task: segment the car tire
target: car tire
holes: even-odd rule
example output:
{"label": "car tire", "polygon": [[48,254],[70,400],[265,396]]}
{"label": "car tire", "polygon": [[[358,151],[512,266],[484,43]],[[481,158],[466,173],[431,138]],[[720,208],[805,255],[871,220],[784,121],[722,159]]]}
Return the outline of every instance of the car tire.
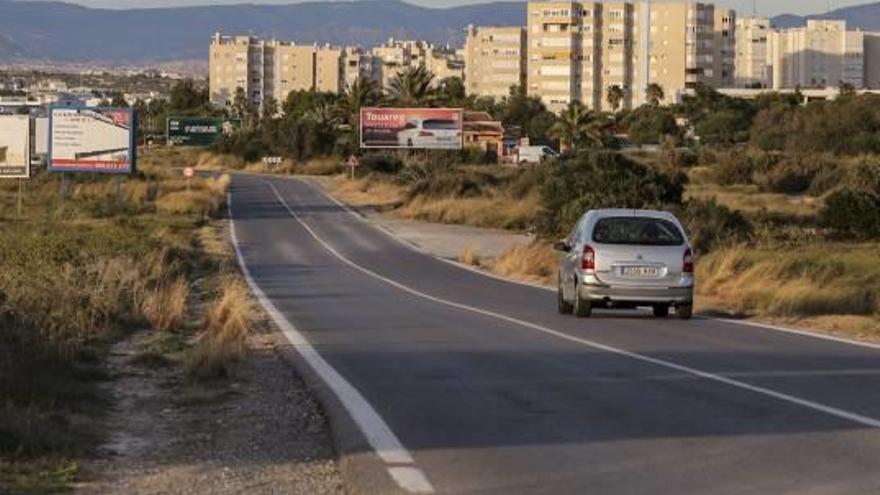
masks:
{"label": "car tire", "polygon": [[592,306],[591,301],[582,298],[579,293],[575,285],[575,290],[576,292],[575,297],[574,308],[573,306],[574,315],[579,318],[587,318],[591,316],[592,310]]}
{"label": "car tire", "polygon": [[680,305],[676,307],[676,313],[677,317],[683,320],[688,320],[692,318],[693,314],[693,307],[691,303],[686,305]]}
{"label": "car tire", "polygon": [[562,287],[561,282],[558,286],[558,292],[557,296],[558,302],[558,312],[561,314],[571,314],[574,309],[574,305],[566,301],[565,301]]}
{"label": "car tire", "polygon": [[664,304],[653,305],[653,315],[658,318],[666,318],[669,314],[669,306]]}

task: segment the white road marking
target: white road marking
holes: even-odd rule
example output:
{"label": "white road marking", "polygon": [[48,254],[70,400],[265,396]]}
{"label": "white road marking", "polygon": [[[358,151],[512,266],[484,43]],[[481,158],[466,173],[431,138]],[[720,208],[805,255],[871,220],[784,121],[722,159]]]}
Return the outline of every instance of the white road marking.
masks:
{"label": "white road marking", "polygon": [[[531,287],[547,291],[555,292],[556,288],[548,287],[543,285],[506,278],[456,261],[437,256],[430,252],[404,240],[391,230],[383,225],[369,222],[348,206],[331,195],[319,190],[321,194],[349,212],[359,220],[374,226],[388,237],[410,249],[456,267],[494,279],[509,283]],[[706,316],[695,316],[695,319],[711,320],[744,326],[782,332],[818,339],[862,347],[880,350],[880,344],[860,341],[852,339],[769,324],[745,320],[738,320],[729,318]],[[314,189],[318,189],[311,181],[294,178]]]}
{"label": "white road marking", "polygon": [[248,284],[260,303],[297,351],[314,371],[332,391],[346,409],[378,456],[387,464],[398,465],[388,468],[389,475],[405,490],[415,493],[433,493],[433,488],[419,468],[399,466],[415,463],[413,457],[402,445],[394,433],[368,401],[317,352],[305,336],[288,321],[266,295],[253,278],[245,261],[239,244],[232,212],[232,195],[228,192],[227,199],[230,215],[230,227],[232,241],[239,265]]}
{"label": "white road marking", "polygon": [[320,244],[328,251],[344,263],[361,272],[415,296],[444,305],[495,318],[589,347],[644,362],[667,368],[769,397],[872,428],[880,428],[880,419],[874,418],[805,399],[763,387],[753,385],[730,378],[672,362],[629,351],[586,339],[577,337],[540,325],[488,310],[448,300],[425,293],[379,274],[350,260],[324,240],[293,211],[271,182],[265,181],[273,191],[278,200],[295,220]]}

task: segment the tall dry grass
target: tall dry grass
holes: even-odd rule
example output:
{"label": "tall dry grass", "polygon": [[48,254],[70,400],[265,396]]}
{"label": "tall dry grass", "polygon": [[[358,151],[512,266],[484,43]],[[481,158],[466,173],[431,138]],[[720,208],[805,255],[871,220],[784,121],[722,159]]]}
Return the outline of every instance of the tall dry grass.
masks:
{"label": "tall dry grass", "polygon": [[514,230],[525,230],[535,223],[540,206],[540,200],[537,194],[533,194],[520,198],[503,195],[488,197],[475,197],[457,198],[453,197],[437,198],[417,196],[394,213],[403,218],[431,222],[467,225],[476,227],[495,228]]}
{"label": "tall dry grass", "polygon": [[241,359],[247,353],[247,343],[252,327],[257,322],[257,314],[248,287],[237,278],[230,277],[223,280],[219,297],[207,309],[203,330],[196,343],[188,352],[185,364],[189,375],[198,380],[209,380],[223,377],[228,374],[230,366]]}
{"label": "tall dry grass", "polygon": [[185,278],[179,277],[169,283],[163,284],[147,292],[141,301],[141,312],[153,330],[165,332],[180,329],[184,324],[187,313],[187,303],[190,292],[190,284]]}
{"label": "tall dry grass", "polygon": [[492,265],[491,270],[498,275],[526,282],[547,285],[555,285],[558,269],[559,257],[550,244],[542,241],[536,241],[526,245],[515,245],[499,255]]}

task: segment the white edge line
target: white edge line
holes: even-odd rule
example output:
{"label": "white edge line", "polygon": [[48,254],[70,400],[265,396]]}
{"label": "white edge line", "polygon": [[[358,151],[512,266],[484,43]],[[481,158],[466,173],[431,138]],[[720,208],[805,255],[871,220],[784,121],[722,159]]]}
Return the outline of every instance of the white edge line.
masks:
{"label": "white edge line", "polygon": [[[413,250],[459,268],[504,282],[530,287],[547,291],[556,292],[554,288],[538,284],[507,278],[439,256],[409,242],[398,235],[391,229],[380,223],[370,221],[357,213],[348,205],[340,201],[327,192],[320,190],[322,194],[363,222],[376,227],[393,240]],[[873,349],[880,350],[880,344],[871,343],[817,332],[746,320],[740,320],[729,318],[709,316],[696,316],[697,319],[711,320],[768,330],[781,332]],[[298,180],[309,185],[314,189],[318,187],[310,180],[294,177],[293,180]]]}
{"label": "white edge line", "polygon": [[819,403],[763,387],[753,385],[730,378],[672,362],[629,351],[586,339],[573,336],[563,332],[502,314],[433,296],[381,275],[352,261],[343,255],[325,241],[293,211],[271,182],[265,181],[273,191],[278,200],[295,220],[320,244],[328,251],[344,263],[363,273],[410,294],[433,302],[487,316],[528,328],[572,342],[581,344],[585,346],[674,370],[708,380],[717,382],[793,404],[868,427],[880,429],[880,419],[870,417]]}
{"label": "white edge line", "polygon": [[343,377],[317,352],[305,336],[290,323],[269,299],[253,278],[246,264],[239,244],[232,212],[232,194],[227,192],[227,203],[229,211],[231,237],[237,260],[247,283],[260,303],[293,346],[313,370],[333,392],[351,416],[377,455],[387,464],[398,465],[394,467],[388,467],[388,472],[401,488],[413,493],[433,493],[433,488],[419,468],[410,467],[401,475],[401,465],[414,464],[414,458],[402,445],[394,433],[381,417],[356,388]]}

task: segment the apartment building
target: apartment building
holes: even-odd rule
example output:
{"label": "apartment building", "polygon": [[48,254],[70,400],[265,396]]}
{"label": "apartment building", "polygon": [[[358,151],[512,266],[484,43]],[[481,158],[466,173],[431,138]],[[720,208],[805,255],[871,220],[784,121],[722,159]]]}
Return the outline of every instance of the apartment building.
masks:
{"label": "apartment building", "polygon": [[715,7],[714,27],[715,39],[714,71],[717,87],[733,87],[736,81],[735,70],[736,55],[737,23],[736,14],[734,10]]}
{"label": "apartment building", "polygon": [[350,46],[345,48],[342,53],[343,75],[343,80],[346,88],[351,87],[354,83],[360,79],[373,79],[374,68],[372,55],[367,51],[360,47],[354,47]]}
{"label": "apartment building", "polygon": [[370,52],[373,58],[373,78],[386,90],[396,75],[412,67],[423,66],[435,75],[435,84],[446,78],[453,77],[464,78],[464,62],[459,58],[454,50],[448,47],[438,47],[426,41],[414,40],[396,40],[392,38],[382,45],[373,48]]}
{"label": "apartment building", "polygon": [[767,88],[771,86],[772,82],[771,74],[768,68],[769,40],[772,28],[768,18],[738,18],[736,22],[735,61],[735,74],[734,87],[745,88]]}
{"label": "apartment building", "polygon": [[806,88],[822,88],[846,83],[858,88],[865,88],[865,46],[865,33],[860,31],[847,31],[845,20],[808,20],[806,27],[775,31],[770,34],[768,63],[772,72],[773,88],[778,89],[801,87]]}
{"label": "apartment building", "polygon": [[343,50],[325,45],[302,45],[274,40],[263,40],[249,36],[223,36],[218,33],[212,39],[209,54],[209,90],[212,104],[220,106],[230,104],[238,88],[242,88],[252,104],[261,107],[266,97],[272,97],[278,102],[284,101],[289,93],[296,90],[313,90],[325,92],[340,92],[344,87]]}
{"label": "apartment building", "polygon": [[718,17],[713,5],[694,2],[666,3],[634,2],[558,2],[530,1],[527,8],[527,90],[529,94],[539,96],[552,111],[561,111],[571,100],[578,100],[595,109],[613,109],[608,97],[609,88],[617,87],[624,91],[619,108],[632,108],[646,102],[646,87],[653,82],[664,88],[665,103],[678,102],[687,89],[699,83],[717,87],[732,79],[734,71],[735,16],[731,10],[720,11]]}
{"label": "apartment building", "polygon": [[464,80],[468,94],[492,97],[499,99],[509,96],[511,86],[524,86],[526,78],[526,35],[524,27],[476,27],[472,25],[467,28],[464,55]]}

